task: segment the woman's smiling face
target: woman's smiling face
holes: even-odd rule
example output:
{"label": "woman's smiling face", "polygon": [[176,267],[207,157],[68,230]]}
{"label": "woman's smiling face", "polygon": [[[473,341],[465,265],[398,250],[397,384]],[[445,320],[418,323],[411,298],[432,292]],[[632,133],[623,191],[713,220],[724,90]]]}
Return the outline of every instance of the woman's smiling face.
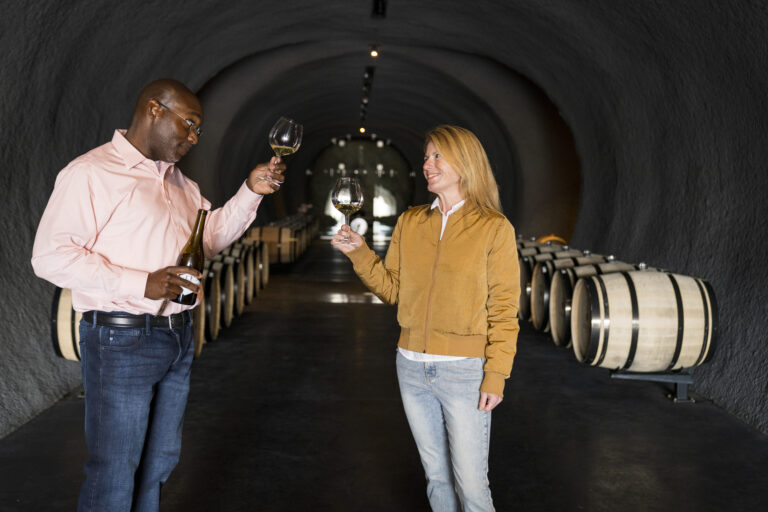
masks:
{"label": "woman's smiling face", "polygon": [[431,141],[427,145],[424,157],[423,172],[428,184],[428,190],[433,193],[439,195],[443,195],[447,194],[451,195],[460,194],[460,177],[448,162],[438,153],[436,148]]}

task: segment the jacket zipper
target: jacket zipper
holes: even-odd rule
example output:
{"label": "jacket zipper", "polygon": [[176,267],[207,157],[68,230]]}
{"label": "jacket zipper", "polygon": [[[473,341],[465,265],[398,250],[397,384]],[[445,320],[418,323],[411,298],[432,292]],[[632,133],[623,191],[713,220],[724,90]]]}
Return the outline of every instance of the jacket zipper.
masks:
{"label": "jacket zipper", "polygon": [[434,261],[433,266],[427,305],[426,312],[424,338],[425,342],[425,346],[423,352],[427,354],[428,342],[429,323],[431,315],[431,302],[432,292],[434,287],[437,262],[439,258],[441,243],[441,238],[438,238],[437,248]]}

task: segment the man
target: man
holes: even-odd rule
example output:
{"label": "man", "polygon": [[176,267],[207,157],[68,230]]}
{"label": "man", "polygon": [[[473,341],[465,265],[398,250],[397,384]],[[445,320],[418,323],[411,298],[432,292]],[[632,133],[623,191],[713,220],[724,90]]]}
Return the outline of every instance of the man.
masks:
{"label": "man", "polygon": [[[148,84],[141,92],[128,131],[116,130],[111,141],[79,157],[59,173],[54,189],[40,223],[33,248],[32,265],[37,275],[61,287],[72,289],[73,308],[84,313],[80,327],[83,381],[85,390],[85,435],[90,457],[85,466],[86,480],[80,492],[78,511],[158,511],[161,487],[179,460],[183,414],[187,399],[193,348],[190,307],[167,301],[179,295],[182,286],[197,293],[198,285],[179,277],[184,273],[202,277],[196,270],[174,264],[188,238],[199,208],[210,209],[210,203],[201,195],[197,184],[185,177],[175,165],[199,140],[203,118],[202,107],[193,93],[180,82],[165,79]],[[253,169],[239,190],[224,206],[208,214],[203,241],[205,257],[211,257],[237,239],[253,221],[262,197],[279,189],[285,167],[277,157]]]}

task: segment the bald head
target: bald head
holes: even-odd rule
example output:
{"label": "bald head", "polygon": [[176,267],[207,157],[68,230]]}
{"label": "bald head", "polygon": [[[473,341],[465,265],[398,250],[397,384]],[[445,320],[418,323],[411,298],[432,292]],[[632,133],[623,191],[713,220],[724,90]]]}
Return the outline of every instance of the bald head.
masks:
{"label": "bald head", "polygon": [[141,92],[137,101],[134,112],[134,122],[136,121],[136,117],[144,112],[149,101],[155,99],[165,104],[174,103],[180,100],[188,100],[192,99],[197,102],[195,94],[184,84],[174,79],[159,79],[148,84]]}
{"label": "bald head", "polygon": [[202,124],[203,117],[201,105],[193,92],[181,82],[171,79],[162,79],[151,82],[143,88],[136,103],[131,124],[125,137],[146,156],[154,160],[176,162],[198,142],[197,130]]}

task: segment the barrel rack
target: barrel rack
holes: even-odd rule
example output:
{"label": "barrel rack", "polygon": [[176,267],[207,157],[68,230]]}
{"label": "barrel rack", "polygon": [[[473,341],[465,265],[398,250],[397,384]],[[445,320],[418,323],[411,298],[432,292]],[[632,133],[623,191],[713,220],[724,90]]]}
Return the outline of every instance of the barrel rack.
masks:
{"label": "barrel rack", "polygon": [[693,384],[693,376],[688,373],[677,372],[661,373],[638,373],[618,371],[611,371],[610,376],[614,379],[647,381],[667,383],[671,383],[675,385],[674,393],[666,395],[676,403],[695,403],[695,400],[688,395],[688,386]]}

